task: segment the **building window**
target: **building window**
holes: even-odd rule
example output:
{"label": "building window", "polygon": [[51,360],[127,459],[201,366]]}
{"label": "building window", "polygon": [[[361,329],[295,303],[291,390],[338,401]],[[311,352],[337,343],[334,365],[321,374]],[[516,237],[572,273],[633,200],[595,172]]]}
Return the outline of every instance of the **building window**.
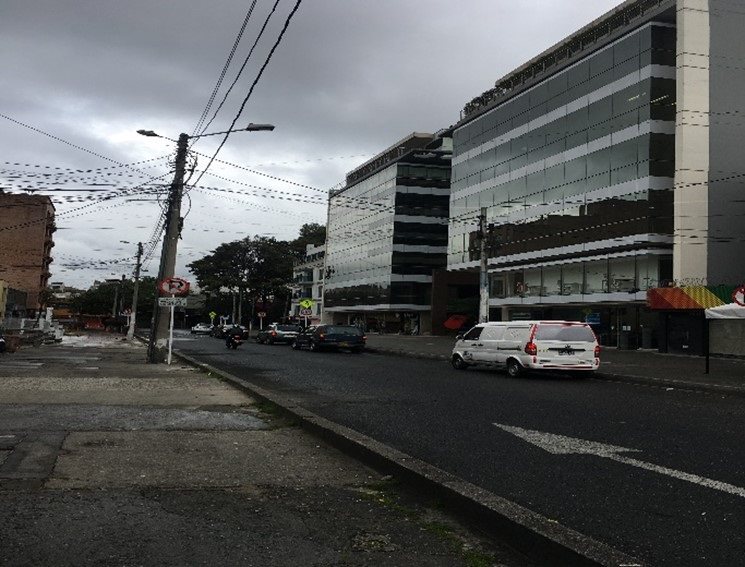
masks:
{"label": "building window", "polygon": [[585,263],[585,288],[584,293],[588,294],[599,293],[608,293],[608,260],[602,260],[590,261]]}

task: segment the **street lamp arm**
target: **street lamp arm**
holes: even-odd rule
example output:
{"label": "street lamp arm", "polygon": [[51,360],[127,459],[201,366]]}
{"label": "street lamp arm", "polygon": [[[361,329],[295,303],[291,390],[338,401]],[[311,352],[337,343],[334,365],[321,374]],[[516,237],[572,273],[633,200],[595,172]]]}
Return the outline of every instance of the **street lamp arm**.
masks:
{"label": "street lamp arm", "polygon": [[243,128],[211,133],[191,136],[189,137],[192,139],[209,136],[226,134],[234,132],[247,131],[274,131],[275,126],[271,124],[258,124],[250,123],[247,127]]}
{"label": "street lamp arm", "polygon": [[[197,135],[187,136],[188,139],[195,139],[208,136],[219,135],[243,131],[273,131],[276,127],[271,124],[261,124],[249,123],[247,127],[218,132]],[[139,129],[137,133],[144,136],[151,137],[164,137],[151,130]]]}

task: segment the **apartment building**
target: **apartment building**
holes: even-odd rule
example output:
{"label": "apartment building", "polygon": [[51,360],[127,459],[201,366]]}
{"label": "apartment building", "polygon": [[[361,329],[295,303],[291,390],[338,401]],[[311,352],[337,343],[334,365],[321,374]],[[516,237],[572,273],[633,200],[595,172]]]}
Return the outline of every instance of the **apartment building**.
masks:
{"label": "apartment building", "polygon": [[49,197],[38,195],[12,194],[0,192],[0,236],[2,240],[0,246],[0,278],[6,281],[10,287],[26,292],[28,297],[26,307],[31,313],[40,307],[40,294],[46,289],[50,275],[49,267],[52,261],[51,250],[54,245],[53,234],[56,229],[55,222],[55,209]]}

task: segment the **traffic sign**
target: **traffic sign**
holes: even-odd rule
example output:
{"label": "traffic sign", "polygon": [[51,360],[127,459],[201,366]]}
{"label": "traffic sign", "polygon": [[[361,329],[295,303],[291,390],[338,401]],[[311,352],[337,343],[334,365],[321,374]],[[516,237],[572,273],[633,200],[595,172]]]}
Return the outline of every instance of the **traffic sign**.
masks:
{"label": "traffic sign", "polygon": [[173,277],[171,278],[167,278],[161,281],[158,287],[161,293],[167,295],[185,296],[188,294],[190,285],[189,282],[183,279]]}
{"label": "traffic sign", "polygon": [[733,302],[741,306],[745,307],[745,284],[744,286],[740,286],[733,291],[732,298]]}
{"label": "traffic sign", "polygon": [[162,307],[177,307],[175,306],[186,307],[187,305],[187,297],[158,297],[158,305]]}
{"label": "traffic sign", "polygon": [[312,299],[308,298],[304,298],[299,301],[299,305],[303,308],[306,309],[311,309],[314,305],[315,302]]}
{"label": "traffic sign", "polygon": [[298,313],[302,316],[311,316],[314,314],[313,313],[312,309],[301,309]]}
{"label": "traffic sign", "polygon": [[211,320],[214,320],[217,315],[217,313],[213,311],[212,311],[208,314]]}
{"label": "traffic sign", "polygon": [[266,317],[266,312],[260,311],[257,314],[258,317],[262,319]]}

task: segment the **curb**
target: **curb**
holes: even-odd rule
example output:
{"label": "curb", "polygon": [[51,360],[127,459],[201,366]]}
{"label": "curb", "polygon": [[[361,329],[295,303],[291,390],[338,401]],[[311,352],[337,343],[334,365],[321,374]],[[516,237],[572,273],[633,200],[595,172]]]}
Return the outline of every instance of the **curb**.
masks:
{"label": "curb", "polygon": [[620,382],[624,383],[675,389],[720,394],[724,394],[745,397],[745,390],[741,387],[719,384],[696,382],[689,382],[671,379],[663,379],[632,375],[615,374],[606,372],[599,372],[592,377],[599,380],[614,382]]}
{"label": "curb", "polygon": [[[655,378],[635,375],[619,374],[601,371],[597,371],[590,377],[598,380],[675,389],[739,396],[745,397],[745,387],[731,386],[721,384],[700,382],[688,382],[679,380],[662,378]],[[402,351],[400,350],[370,347],[366,347],[367,352],[378,354],[387,354],[422,359],[449,361],[449,356],[440,354]]]}
{"label": "curb", "polygon": [[287,397],[264,389],[236,376],[199,361],[178,351],[173,351],[174,355],[191,365],[213,374],[258,399],[275,405],[285,414],[297,420],[304,429],[316,435],[342,451],[374,468],[391,473],[429,495],[441,498],[459,512],[479,522],[482,528],[503,540],[531,559],[546,564],[621,566],[641,566],[640,561],[615,549],[457,477],[356,431],[312,413]]}

